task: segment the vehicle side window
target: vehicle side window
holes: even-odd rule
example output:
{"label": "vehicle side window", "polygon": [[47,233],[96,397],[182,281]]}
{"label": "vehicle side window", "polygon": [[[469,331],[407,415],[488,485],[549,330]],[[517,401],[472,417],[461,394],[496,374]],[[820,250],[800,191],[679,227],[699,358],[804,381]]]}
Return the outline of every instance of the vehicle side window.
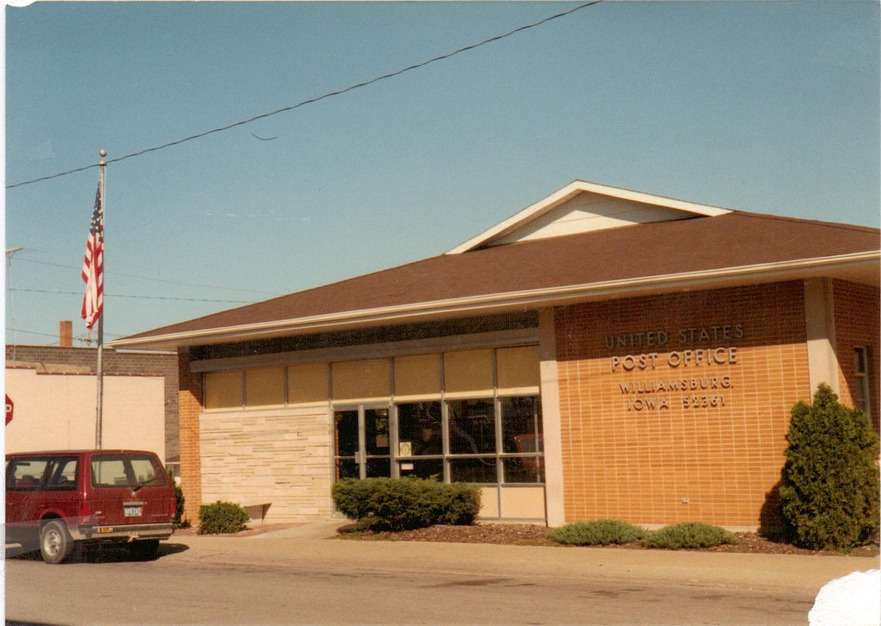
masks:
{"label": "vehicle side window", "polygon": [[30,491],[39,489],[41,482],[50,459],[14,459],[9,462],[7,469],[7,479],[6,484],[7,490],[14,491]]}
{"label": "vehicle side window", "polygon": [[77,486],[77,480],[78,458],[59,458],[52,461],[49,468],[48,475],[47,488],[54,490],[75,490]]}

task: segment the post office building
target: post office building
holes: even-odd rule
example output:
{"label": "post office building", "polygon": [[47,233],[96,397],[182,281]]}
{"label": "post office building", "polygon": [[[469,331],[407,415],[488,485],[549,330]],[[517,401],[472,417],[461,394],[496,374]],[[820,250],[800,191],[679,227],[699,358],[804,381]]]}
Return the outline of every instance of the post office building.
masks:
{"label": "post office building", "polygon": [[482,490],[481,518],[544,522],[552,526],[603,517],[651,526],[695,519],[732,528],[757,528],[774,508],[791,408],[826,382],[847,405],[861,408],[879,421],[879,229],[727,210],[577,180],[443,255],[146,332],[112,342],[118,348],[178,350],[181,476],[190,519],[196,519],[199,504],[223,500],[264,507],[267,521],[293,521],[332,516],[331,485],[342,477],[418,477],[479,484]]}

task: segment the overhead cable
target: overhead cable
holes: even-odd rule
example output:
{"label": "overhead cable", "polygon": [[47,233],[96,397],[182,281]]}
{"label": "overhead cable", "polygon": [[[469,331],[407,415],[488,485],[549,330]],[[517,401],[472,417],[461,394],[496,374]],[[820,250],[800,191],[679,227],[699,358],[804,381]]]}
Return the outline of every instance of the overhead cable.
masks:
{"label": "overhead cable", "polygon": [[[289,111],[374,84],[455,56],[498,41],[549,22],[572,14],[585,8],[598,4],[604,0],[593,0],[570,9],[514,29],[508,32],[430,59],[374,78],[285,107],[172,141],[115,158],[105,160],[106,165],[168,148],[238,127]],[[91,164],[55,174],[7,185],[6,189],[10,189],[48,180],[87,170],[98,166],[98,164]]]}

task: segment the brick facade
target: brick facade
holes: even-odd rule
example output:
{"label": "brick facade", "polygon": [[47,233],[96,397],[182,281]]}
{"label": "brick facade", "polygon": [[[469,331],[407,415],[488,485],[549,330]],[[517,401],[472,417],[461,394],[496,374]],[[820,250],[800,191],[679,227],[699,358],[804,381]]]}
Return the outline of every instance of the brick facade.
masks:
{"label": "brick facade", "polygon": [[181,488],[185,498],[185,508],[182,520],[195,525],[198,521],[199,508],[202,502],[201,457],[200,434],[200,418],[202,411],[202,375],[190,371],[190,358],[188,350],[184,348],[178,352],[179,374],[179,432]]}
{"label": "brick facade", "polygon": [[[805,284],[801,281],[786,282],[577,304],[555,308],[553,324],[558,374],[563,514],[566,522],[608,517],[651,526],[696,520],[738,529],[777,525],[777,494],[791,409],[798,400],[810,400],[812,393],[807,337]],[[197,524],[199,504],[223,498],[249,505],[272,503],[267,519],[298,519],[332,514],[330,498],[332,446],[328,406],[289,407],[263,411],[203,412],[202,375],[190,373],[190,351],[179,352],[181,478],[186,500],[185,519]],[[874,372],[879,371],[879,289],[833,280],[834,334],[842,401],[852,403],[851,387],[854,383],[853,347],[868,346]],[[872,387],[873,418],[878,422],[878,395],[876,383]]]}
{"label": "brick facade", "polygon": [[834,281],[833,286],[834,320],[836,352],[839,356],[839,395],[842,402],[848,405],[853,406],[853,390],[856,383],[854,353],[856,347],[869,347],[870,399],[871,413],[876,430],[879,430],[879,396],[878,392],[879,354],[879,334],[881,315],[879,304],[879,289],[868,286],[842,281]]}
{"label": "brick facade", "polygon": [[702,292],[688,292],[563,307],[557,311],[556,322],[560,385],[565,515],[568,522],[608,517],[650,525],[696,520],[733,527],[759,527],[763,508],[773,508],[782,463],[791,405],[811,395],[807,358],[803,285],[800,281]]}

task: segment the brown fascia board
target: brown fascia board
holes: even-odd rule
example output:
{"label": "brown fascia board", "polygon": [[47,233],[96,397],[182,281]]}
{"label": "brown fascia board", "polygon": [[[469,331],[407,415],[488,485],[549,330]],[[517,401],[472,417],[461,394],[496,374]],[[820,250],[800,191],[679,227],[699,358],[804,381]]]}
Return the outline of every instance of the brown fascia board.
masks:
{"label": "brown fascia board", "polygon": [[725,215],[636,225],[473,250],[462,254],[439,256],[129,336],[113,344],[145,346],[162,337],[232,331],[240,327],[374,311],[404,307],[412,310],[432,303],[507,294],[644,279],[657,276],[673,276],[830,258],[878,251],[881,234],[873,228],[733,211]]}

